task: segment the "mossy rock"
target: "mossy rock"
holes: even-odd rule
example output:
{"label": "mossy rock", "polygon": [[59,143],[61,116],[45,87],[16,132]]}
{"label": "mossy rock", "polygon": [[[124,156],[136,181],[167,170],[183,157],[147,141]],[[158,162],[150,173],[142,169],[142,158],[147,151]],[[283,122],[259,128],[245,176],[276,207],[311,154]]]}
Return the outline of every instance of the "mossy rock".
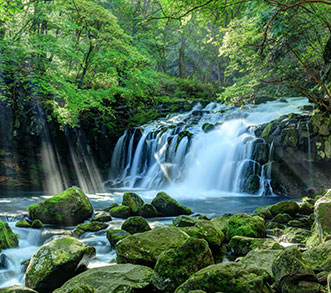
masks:
{"label": "mossy rock", "polygon": [[153,292],[151,283],[153,278],[153,270],[147,267],[138,265],[128,264],[117,264],[108,266],[90,269],[76,276],[68,281],[60,288],[54,291],[53,293],[74,293],[70,290],[76,286],[83,286],[83,285],[91,287],[97,293],[122,293],[145,292]]}
{"label": "mossy rock", "polygon": [[193,218],[188,216],[182,215],[180,216],[179,216],[174,219],[173,218],[173,223],[175,227],[187,227],[194,226],[196,224],[196,220]]}
{"label": "mossy rock", "polygon": [[156,208],[151,204],[145,203],[141,208],[140,212],[141,216],[145,218],[149,218],[158,217],[159,215],[159,214]]}
{"label": "mossy rock", "polygon": [[98,213],[91,219],[91,222],[95,221],[98,222],[108,222],[112,220],[111,216],[107,212],[103,211]]}
{"label": "mossy rock", "polygon": [[192,210],[188,208],[183,206],[174,199],[164,192],[159,192],[156,196],[152,201],[151,203],[158,211],[162,216],[171,216],[188,215],[192,214]]}
{"label": "mossy rock", "polygon": [[328,193],[316,201],[315,205],[315,209],[314,214],[315,212],[315,218],[317,225],[320,241],[321,242],[331,239],[331,216],[330,218],[331,212],[331,196],[328,196]]}
{"label": "mossy rock", "polygon": [[303,254],[306,259],[307,259],[315,273],[326,271],[331,272],[331,240],[329,240],[317,246],[309,249],[304,252]]}
{"label": "mossy rock", "polygon": [[77,225],[77,229],[80,229],[84,231],[85,232],[95,232],[103,230],[107,228],[109,226],[106,223],[94,221],[93,222],[85,223]]}
{"label": "mossy rock", "polygon": [[121,218],[125,219],[131,216],[131,211],[129,207],[124,205],[116,207],[115,207],[113,207],[110,211],[111,215],[116,218]]}
{"label": "mossy rock", "polygon": [[27,220],[24,220],[16,222],[15,227],[24,228],[30,228],[31,226],[31,225]]}
{"label": "mossy rock", "polygon": [[142,199],[138,194],[129,192],[125,192],[123,196],[122,205],[127,206],[131,209],[130,210],[131,215],[140,215],[140,210],[143,205],[144,205],[144,201]]}
{"label": "mossy rock", "polygon": [[271,222],[267,222],[266,227],[266,228],[270,230],[277,229],[285,229],[285,225],[277,222],[275,222],[269,221]]}
{"label": "mossy rock", "polygon": [[248,266],[242,263],[236,263],[232,262],[228,263],[211,265],[199,271],[190,277],[189,279],[176,289],[175,293],[187,293],[193,290],[203,290],[209,293],[223,292],[224,293],[271,293],[268,283],[270,282],[270,275],[264,270]]}
{"label": "mossy rock", "polygon": [[242,236],[258,238],[263,238],[266,236],[266,232],[264,219],[258,216],[252,216],[242,213],[236,214],[230,217],[228,224],[226,238],[229,242],[233,236]]}
{"label": "mossy rock", "polygon": [[299,244],[303,246],[305,246],[307,240],[312,234],[312,232],[308,230],[305,229],[292,227],[289,227],[284,230],[282,235],[280,239],[280,241],[294,244]]}
{"label": "mossy rock", "polygon": [[65,282],[86,268],[91,258],[93,258],[95,254],[95,248],[86,245],[73,237],[64,237],[52,241],[40,247],[34,254],[30,260],[25,277],[25,286],[33,289],[41,293],[45,293],[50,292],[59,287]]}
{"label": "mossy rock", "polygon": [[282,251],[274,260],[272,265],[272,269],[275,279],[277,287],[283,292],[283,288],[285,288],[292,284],[296,284],[300,281],[316,282],[317,280],[316,276],[314,272],[307,261],[299,251],[294,247],[289,247]]}
{"label": "mossy rock", "polygon": [[151,230],[151,229],[148,223],[143,217],[139,216],[132,216],[134,217],[130,217],[126,220],[124,222],[121,227],[121,229],[126,231],[130,233],[131,234],[133,234],[145,232]]}
{"label": "mossy rock", "polygon": [[267,206],[264,206],[260,207],[255,210],[254,209],[253,215],[255,216],[259,216],[265,219],[265,220],[269,220],[273,217],[270,211],[271,205]]}
{"label": "mossy rock", "polygon": [[155,268],[153,281],[153,285],[159,290],[167,292],[172,292],[180,285],[188,279],[194,273],[214,263],[212,253],[206,241],[201,239],[189,238],[183,245],[177,248],[165,251],[158,256]]}
{"label": "mossy rock", "polygon": [[275,204],[270,207],[270,211],[274,217],[275,216],[278,214],[285,213],[291,215],[289,216],[294,216],[299,212],[300,208],[299,206],[296,202],[292,201],[282,201]]}
{"label": "mossy rock", "polygon": [[225,214],[221,216],[213,219],[210,221],[214,224],[222,231],[224,235],[226,235],[228,223],[229,220],[232,215],[233,214]]}
{"label": "mossy rock", "polygon": [[0,251],[3,249],[13,248],[17,247],[19,243],[18,236],[14,233],[6,222],[0,221]]}
{"label": "mossy rock", "polygon": [[210,221],[206,220],[196,220],[195,226],[193,226],[199,230],[202,236],[208,243],[212,249],[216,249],[220,247],[225,238],[223,232],[219,229],[217,225],[213,225],[215,224]]}
{"label": "mossy rock", "polygon": [[102,210],[106,212],[110,212],[111,209],[115,207],[118,207],[120,205],[117,203],[112,203],[111,205],[104,208]]}
{"label": "mossy rock", "polygon": [[181,131],[178,135],[177,137],[176,148],[177,151],[177,148],[179,145],[181,141],[184,137],[187,137],[188,139],[192,137],[193,135],[192,133],[186,130],[183,130],[185,131]]}
{"label": "mossy rock", "polygon": [[61,225],[66,226],[76,225],[90,218],[93,212],[93,208],[88,198],[80,188],[76,187],[72,187],[42,202],[28,206],[29,216],[32,220],[39,219],[45,224]]}
{"label": "mossy rock", "polygon": [[215,129],[215,125],[208,123],[204,123],[202,126],[202,130],[206,133],[211,131]]}
{"label": "mossy rock", "polygon": [[38,229],[43,228],[45,227],[43,223],[38,219],[37,219],[33,221],[31,225],[31,228],[36,228]]}
{"label": "mossy rock", "polygon": [[285,213],[280,213],[282,214],[278,214],[274,217],[273,217],[271,221],[274,222],[280,223],[282,224],[286,224],[293,219],[292,218],[290,215],[289,215]]}
{"label": "mossy rock", "polygon": [[29,288],[23,287],[16,285],[14,286],[9,287],[5,288],[1,288],[0,291],[0,293],[38,293],[38,292]]}
{"label": "mossy rock", "polygon": [[182,245],[189,236],[185,233],[176,228],[172,227],[159,227],[143,233],[138,233],[125,238],[116,244],[117,262],[120,263],[129,263],[145,265],[153,268],[155,266],[157,258],[163,251],[178,247]]}
{"label": "mossy rock", "polygon": [[108,230],[107,231],[106,236],[109,241],[111,245],[115,247],[116,243],[125,238],[131,235],[129,232],[119,229],[110,229]]}
{"label": "mossy rock", "polygon": [[283,248],[278,242],[272,239],[266,238],[253,238],[241,236],[234,236],[231,240],[228,245],[228,250],[230,250],[233,254],[238,256],[242,255],[246,255],[249,251],[254,250],[282,250]]}
{"label": "mossy rock", "polygon": [[94,293],[95,291],[91,286],[83,284],[78,285],[74,286],[72,290],[71,289],[70,293]]}
{"label": "mossy rock", "polygon": [[240,261],[241,262],[252,267],[262,269],[268,272],[270,276],[273,276],[272,268],[272,264],[275,258],[280,254],[283,249],[283,247],[281,251],[276,249],[272,250],[253,250],[249,251],[247,255],[243,257]]}
{"label": "mossy rock", "polygon": [[300,204],[300,208],[299,213],[305,215],[309,215],[313,213],[314,213],[314,205],[311,203],[307,201],[305,201]]}

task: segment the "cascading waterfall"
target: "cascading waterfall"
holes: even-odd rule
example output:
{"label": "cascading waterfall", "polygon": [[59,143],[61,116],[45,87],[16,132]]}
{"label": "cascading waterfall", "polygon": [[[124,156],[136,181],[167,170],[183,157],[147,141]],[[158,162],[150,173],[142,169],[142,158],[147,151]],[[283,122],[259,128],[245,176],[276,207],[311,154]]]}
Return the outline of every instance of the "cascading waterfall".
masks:
{"label": "cascading waterfall", "polygon": [[[266,143],[254,135],[255,126],[268,122],[288,113],[301,113],[300,107],[308,102],[303,98],[291,98],[290,103],[285,99],[273,101],[258,105],[248,105],[242,110],[219,103],[211,103],[203,108],[199,103],[188,113],[173,115],[157,120],[135,129],[126,131],[118,141],[114,150],[111,165],[110,179],[108,183],[111,187],[131,189],[137,188],[149,190],[167,189],[195,192],[221,192],[225,194],[236,194],[247,193],[260,195],[273,193],[270,184],[272,157],[271,158],[272,145],[267,147],[270,154],[266,154],[266,160],[259,160],[258,146]],[[209,127],[210,131],[202,131]]]}

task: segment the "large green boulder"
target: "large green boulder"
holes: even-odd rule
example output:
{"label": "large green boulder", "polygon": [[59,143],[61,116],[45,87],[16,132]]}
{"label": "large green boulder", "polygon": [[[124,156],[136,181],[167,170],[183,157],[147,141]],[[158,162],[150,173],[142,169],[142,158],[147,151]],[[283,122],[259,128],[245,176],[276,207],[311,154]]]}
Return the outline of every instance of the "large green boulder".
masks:
{"label": "large green boulder", "polygon": [[195,226],[200,232],[202,236],[208,243],[212,249],[220,247],[225,238],[223,232],[219,229],[217,225],[213,225],[215,224],[210,221],[206,220],[196,220]]}
{"label": "large green boulder", "polygon": [[331,188],[323,197],[317,200],[314,206],[314,210],[315,218],[317,225],[320,241],[321,242],[331,239],[331,216],[330,218],[331,212]]}
{"label": "large green boulder", "polygon": [[159,227],[143,233],[138,233],[125,238],[116,244],[117,262],[120,263],[129,263],[145,265],[150,267],[154,267],[158,256],[164,251],[181,246],[189,236],[185,233],[176,228],[172,227]]}
{"label": "large green boulder", "polygon": [[180,285],[188,279],[194,273],[214,263],[212,253],[206,241],[201,239],[189,238],[183,245],[177,248],[165,251],[158,256],[155,267],[153,283],[156,288],[162,291],[168,292],[172,292]]}
{"label": "large green boulder", "polygon": [[303,229],[301,228],[289,227],[284,230],[282,236],[281,234],[280,241],[282,242],[295,244],[299,244],[303,246],[305,245],[308,239],[312,234],[313,233],[309,230]]}
{"label": "large green boulder", "polygon": [[125,219],[129,217],[130,217],[131,213],[130,207],[123,205],[121,206],[119,206],[111,208],[110,211],[111,215],[116,218],[121,218]]}
{"label": "large green boulder", "polygon": [[45,224],[50,224],[67,226],[76,225],[90,218],[93,212],[93,208],[88,198],[80,188],[76,187],[72,187],[46,200],[36,204],[31,205],[28,207],[29,217],[33,220],[37,219],[41,220]]}
{"label": "large green boulder", "polygon": [[292,217],[289,215],[285,213],[281,213],[279,214],[278,214],[270,220],[272,221],[270,222],[275,222],[283,224],[287,224],[288,222],[292,220]]}
{"label": "large green boulder", "polygon": [[193,218],[189,216],[184,215],[180,215],[182,216],[179,216],[174,219],[173,220],[173,225],[176,227],[187,227],[194,226],[196,223],[196,219]]}
{"label": "large green boulder", "polygon": [[224,235],[226,235],[228,223],[229,220],[232,215],[233,214],[225,214],[221,216],[213,219],[210,221],[214,224],[222,231]]}
{"label": "large green boulder", "polygon": [[151,284],[153,277],[153,270],[147,267],[138,265],[128,264],[117,264],[108,266],[90,269],[76,276],[68,281],[60,288],[54,291],[53,293],[74,293],[70,290],[76,286],[80,286],[84,285],[93,288],[95,293],[123,293],[146,292],[153,292]]}
{"label": "large green boulder", "polygon": [[258,238],[264,238],[266,235],[266,231],[264,219],[258,216],[252,216],[242,213],[236,214],[230,217],[228,223],[227,229],[226,238],[229,242],[233,236],[244,236]]}
{"label": "large green boulder", "polygon": [[23,220],[16,222],[15,227],[24,228],[30,228],[31,226],[31,225],[28,221],[24,219],[25,220]]}
{"label": "large green boulder", "polygon": [[77,229],[80,229],[84,231],[85,232],[95,232],[106,229],[109,226],[106,223],[102,222],[92,221],[94,222],[90,222],[77,225]]}
{"label": "large green boulder", "polygon": [[145,232],[151,230],[151,229],[148,223],[143,217],[139,216],[132,216],[134,217],[130,217],[126,220],[124,222],[121,227],[121,229],[126,231],[132,234]]}
{"label": "large green boulder", "polygon": [[73,237],[64,237],[52,241],[40,247],[34,254],[30,260],[25,277],[25,286],[33,289],[41,293],[47,293],[61,286],[65,282],[86,268],[91,258],[93,258],[95,254],[95,248],[86,245]]}
{"label": "large green boulder", "polygon": [[331,240],[329,240],[315,247],[313,247],[305,251],[303,254],[310,264],[312,268],[316,273],[324,271],[331,272]]}
{"label": "large green boulder", "polygon": [[144,204],[144,202],[138,194],[129,192],[125,192],[123,196],[122,205],[127,206],[131,209],[130,210],[131,215],[140,215],[140,212],[141,208]]}
{"label": "large green boulder", "polygon": [[192,210],[188,208],[183,206],[174,199],[164,192],[159,192],[156,197],[152,200],[151,204],[157,209],[161,216],[171,216],[188,215],[192,214]]}
{"label": "large green boulder", "polygon": [[18,246],[19,242],[18,240],[18,236],[14,233],[12,231],[7,222],[0,221],[0,251],[3,249],[13,248]]}
{"label": "large green boulder", "polygon": [[275,278],[276,284],[280,291],[284,293],[287,292],[287,288],[293,287],[292,285],[298,284],[299,281],[315,282],[317,279],[315,274],[308,262],[299,251],[294,247],[289,247],[281,252],[274,260],[272,266],[272,270]]}
{"label": "large green boulder", "polygon": [[23,287],[16,285],[14,286],[13,286],[5,288],[0,289],[0,293],[38,293],[38,292],[29,288]]}
{"label": "large green boulder", "polygon": [[271,205],[267,205],[269,206],[263,206],[258,208],[254,210],[253,215],[255,216],[259,216],[265,219],[266,220],[268,220],[272,218],[273,217],[270,211]]}
{"label": "large green boulder", "polygon": [[228,250],[230,250],[233,254],[238,256],[242,255],[246,255],[249,251],[254,250],[280,250],[284,248],[276,241],[272,239],[266,238],[254,238],[242,236],[234,236],[231,240],[228,245]]}
{"label": "large green boulder", "polygon": [[149,218],[158,217],[159,215],[159,214],[156,208],[151,204],[145,203],[141,208],[140,212],[141,216],[145,218]]}
{"label": "large green boulder", "polygon": [[98,213],[91,219],[91,222],[95,221],[98,222],[108,222],[112,220],[111,217],[108,212],[104,211],[102,211]]}
{"label": "large green boulder", "polygon": [[116,243],[125,238],[131,235],[129,232],[119,229],[110,229],[108,230],[107,231],[106,236],[109,241],[111,245],[115,247]]}
{"label": "large green boulder", "polygon": [[294,216],[299,212],[300,208],[298,204],[296,202],[292,201],[282,201],[275,204],[270,207],[270,211],[273,216],[275,216],[278,214],[285,213],[291,215],[289,216]]}
{"label": "large green boulder", "polygon": [[274,249],[276,250],[251,250],[247,255],[243,257],[240,261],[241,262],[252,267],[263,269],[268,272],[272,277],[273,275],[272,268],[272,264],[275,258],[280,254],[282,250],[278,250]]}
{"label": "large green boulder", "polygon": [[232,262],[230,263],[222,263],[209,266],[199,271],[190,277],[189,279],[176,289],[175,293],[187,293],[193,290],[203,290],[209,293],[214,293],[218,292],[227,293],[271,293],[268,283],[271,279],[268,273],[264,270],[248,266],[242,263],[236,263]]}

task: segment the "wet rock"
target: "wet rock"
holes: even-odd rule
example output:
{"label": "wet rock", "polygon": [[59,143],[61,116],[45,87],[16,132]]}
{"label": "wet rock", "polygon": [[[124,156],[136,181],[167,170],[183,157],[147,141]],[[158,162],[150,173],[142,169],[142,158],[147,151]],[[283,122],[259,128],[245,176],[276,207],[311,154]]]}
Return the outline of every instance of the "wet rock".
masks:
{"label": "wet rock", "polygon": [[330,271],[331,273],[331,240],[330,240],[315,247],[313,247],[305,251],[303,254],[310,264],[312,268],[315,272]]}
{"label": "wet rock", "polygon": [[12,231],[7,222],[0,221],[0,251],[3,249],[12,248],[17,247],[19,242],[18,240],[18,236],[14,233]]}
{"label": "wet rock", "polygon": [[176,217],[173,221],[173,223],[175,227],[185,227],[194,226],[196,222],[197,221],[193,218],[188,216],[182,215],[178,217]]}
{"label": "wet rock", "polygon": [[118,207],[120,205],[117,203],[112,203],[111,205],[104,208],[102,210],[106,212],[110,212],[111,209],[115,207]]}
{"label": "wet rock", "polygon": [[130,217],[126,220],[124,222],[121,227],[121,229],[126,231],[130,233],[131,234],[133,234],[145,232],[151,230],[151,229],[148,223],[143,217],[139,216],[133,216],[135,217]]}
{"label": "wet rock", "polygon": [[249,251],[247,255],[241,259],[240,263],[241,262],[252,267],[253,267],[267,271],[270,275],[271,276],[273,276],[272,268],[272,264],[275,258],[281,253],[283,249],[282,247],[282,250],[253,250]]}
{"label": "wet rock", "polygon": [[234,254],[239,256],[240,255],[246,255],[249,251],[254,250],[282,250],[283,248],[278,242],[272,239],[264,238],[253,238],[241,236],[234,236],[231,240],[228,245],[228,249]]}
{"label": "wet rock", "polygon": [[28,206],[29,216],[32,220],[38,219],[42,221],[43,223],[48,224],[60,225],[69,226],[78,224],[90,218],[93,212],[93,208],[88,198],[80,188],[76,187],[72,187],[54,196],[53,197],[39,203]]}
{"label": "wet rock", "polygon": [[292,217],[287,214],[283,213],[279,214],[278,214],[274,217],[273,217],[271,221],[274,222],[280,223],[283,224],[287,224],[291,219],[292,221]]}
{"label": "wet rock", "polygon": [[285,229],[285,225],[281,224],[282,223],[275,222],[269,221],[271,222],[267,222],[266,227],[266,228],[271,230],[278,229]]}
{"label": "wet rock", "polygon": [[282,293],[320,293],[321,287],[319,283],[315,282],[309,282],[302,280],[299,281],[293,284],[291,283],[285,283],[282,288]]}
{"label": "wet rock", "polygon": [[54,291],[53,293],[74,293],[70,290],[76,286],[88,286],[93,288],[94,292],[103,293],[114,293],[149,292],[153,292],[151,283],[153,278],[153,270],[145,266],[129,264],[119,264],[90,269],[76,276],[68,281],[60,288]]}
{"label": "wet rock", "polygon": [[155,198],[153,199],[151,204],[155,207],[162,216],[171,216],[188,215],[192,214],[192,210],[188,208],[183,206],[164,192],[159,192]]}
{"label": "wet rock", "polygon": [[296,285],[301,281],[314,282],[318,282],[315,274],[307,261],[299,251],[295,247],[290,247],[281,252],[275,259],[272,265],[272,269],[275,279],[277,286],[281,291],[283,293],[293,291],[288,291],[288,288],[292,288]]}
{"label": "wet rock", "polygon": [[110,215],[107,212],[103,211],[98,213],[97,213],[94,218],[91,219],[91,222],[95,221],[98,222],[108,222],[112,220]]}
{"label": "wet rock", "polygon": [[0,293],[38,293],[38,292],[29,288],[23,287],[16,285],[14,286],[13,286],[5,288],[0,289]]}
{"label": "wet rock", "polygon": [[248,266],[242,263],[233,263],[228,263],[211,265],[199,271],[190,277],[189,279],[176,289],[175,293],[184,293],[189,292],[192,290],[203,290],[210,293],[222,292],[225,293],[270,293],[271,291],[268,284],[271,278],[267,272],[261,269]]}
{"label": "wet rock", "polygon": [[140,215],[140,210],[141,208],[144,204],[144,202],[138,194],[129,192],[125,192],[123,196],[122,205],[127,206],[130,208],[130,214],[133,215]]}
{"label": "wet rock", "polygon": [[173,292],[177,287],[188,279],[194,273],[214,263],[212,253],[206,241],[201,239],[189,238],[183,245],[177,248],[168,250],[161,253],[157,259],[157,264],[156,262],[153,281],[153,285],[159,290],[167,292]]}
{"label": "wet rock", "polygon": [[283,213],[291,215],[289,216],[294,216],[299,212],[300,208],[298,204],[296,202],[292,201],[282,201],[275,204],[270,207],[270,212],[271,212],[274,217],[275,215]]}
{"label": "wet rock", "polygon": [[315,209],[314,214],[315,212],[315,218],[317,225],[320,241],[321,242],[323,242],[329,239],[331,239],[331,216],[330,218],[331,212],[331,190],[328,190],[326,194],[324,196],[317,200],[314,207]]}
{"label": "wet rock", "polygon": [[95,291],[91,286],[83,284],[83,285],[82,284],[74,286],[72,290],[71,289],[70,293],[94,293]]}
{"label": "wet rock", "polygon": [[141,211],[140,212],[142,217],[147,218],[151,218],[160,216],[156,208],[151,204],[146,203],[141,207]]}
{"label": "wet rock", "polygon": [[226,234],[226,238],[229,242],[233,236],[242,236],[258,238],[264,238],[266,235],[265,223],[262,217],[255,216],[251,216],[243,213],[231,216],[228,222],[227,232]]}
{"label": "wet rock", "polygon": [[202,127],[202,130],[206,133],[215,129],[215,125],[208,123],[204,123]]}
{"label": "wet rock", "polygon": [[77,229],[83,230],[85,232],[95,232],[106,229],[109,226],[106,223],[94,221],[93,222],[85,223],[77,225]]}
{"label": "wet rock", "polygon": [[27,220],[24,220],[16,222],[15,227],[24,228],[30,228],[31,226],[31,225]]}
{"label": "wet rock", "polygon": [[37,229],[44,228],[44,224],[38,219],[37,219],[33,221],[31,225],[31,228],[35,228]]}
{"label": "wet rock", "polygon": [[72,237],[64,237],[52,241],[40,247],[33,255],[26,271],[25,280],[25,286],[33,289],[41,293],[47,293],[61,286],[65,282],[86,268],[90,260],[95,254],[95,248],[87,246],[78,240]]}
{"label": "wet rock", "polygon": [[118,263],[127,263],[140,264],[152,267],[155,265],[157,258],[163,251],[178,247],[184,244],[185,241],[189,236],[183,232],[176,228],[172,227],[161,227],[142,233],[140,233],[127,237],[116,244],[117,260]]}
{"label": "wet rock", "polygon": [[5,254],[1,254],[0,257],[0,269],[4,269],[7,268],[8,264],[8,259],[6,255]]}
{"label": "wet rock", "polygon": [[129,207],[124,205],[121,206],[115,207],[113,207],[110,211],[111,215],[116,218],[122,218],[124,219],[130,217],[131,212]]}
{"label": "wet rock", "polygon": [[307,201],[303,201],[300,206],[300,208],[299,213],[305,215],[309,215],[313,213],[314,211],[314,205],[311,203]]}
{"label": "wet rock", "polygon": [[300,228],[288,227],[283,232],[283,234],[280,239],[281,242],[284,242],[296,244],[300,244],[304,246],[307,240],[312,234],[312,232],[308,230]]}
{"label": "wet rock", "polygon": [[210,221],[214,224],[222,231],[224,235],[226,235],[228,223],[229,220],[232,215],[233,214],[225,214],[221,216],[213,219]]}
{"label": "wet rock", "polygon": [[115,247],[116,243],[121,240],[131,235],[129,232],[119,229],[110,229],[108,230],[107,231],[106,236],[109,241],[111,245]]}

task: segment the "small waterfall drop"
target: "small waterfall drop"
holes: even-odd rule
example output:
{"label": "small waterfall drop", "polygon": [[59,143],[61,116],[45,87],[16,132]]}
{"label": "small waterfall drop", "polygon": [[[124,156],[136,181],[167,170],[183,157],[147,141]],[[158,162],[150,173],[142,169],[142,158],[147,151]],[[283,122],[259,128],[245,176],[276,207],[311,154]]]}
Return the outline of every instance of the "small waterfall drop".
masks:
{"label": "small waterfall drop", "polygon": [[[255,127],[273,120],[285,114],[301,112],[300,107],[308,102],[305,98],[292,98],[290,99],[281,99],[257,105],[246,105],[243,110],[220,103],[211,103],[204,107],[198,104],[189,112],[171,115],[149,123],[141,127],[126,131],[116,144],[113,154],[108,186],[115,188],[153,190],[170,189],[173,195],[178,191],[182,194],[192,195],[193,193],[212,192],[235,195],[248,193],[258,195],[272,194],[271,184],[272,144],[268,146],[261,138],[257,138],[254,133]],[[267,150],[263,160],[258,158],[262,156],[256,148],[262,144]]]}

